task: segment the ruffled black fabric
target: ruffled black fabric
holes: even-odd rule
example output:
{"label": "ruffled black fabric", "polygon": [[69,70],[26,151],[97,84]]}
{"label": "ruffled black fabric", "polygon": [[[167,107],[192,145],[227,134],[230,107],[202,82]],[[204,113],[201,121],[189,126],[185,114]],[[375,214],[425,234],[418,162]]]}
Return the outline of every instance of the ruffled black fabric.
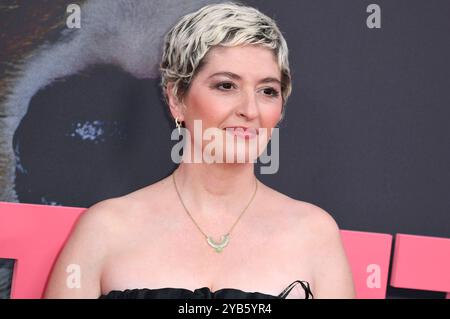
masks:
{"label": "ruffled black fabric", "polygon": [[194,291],[182,288],[166,288],[150,289],[146,288],[119,290],[114,290],[105,295],[101,295],[98,299],[285,299],[292,289],[299,283],[305,291],[305,299],[313,298],[308,281],[301,281],[297,280],[292,283],[277,296],[258,292],[246,292],[238,289],[228,288],[224,288],[213,292],[207,287],[199,288]]}

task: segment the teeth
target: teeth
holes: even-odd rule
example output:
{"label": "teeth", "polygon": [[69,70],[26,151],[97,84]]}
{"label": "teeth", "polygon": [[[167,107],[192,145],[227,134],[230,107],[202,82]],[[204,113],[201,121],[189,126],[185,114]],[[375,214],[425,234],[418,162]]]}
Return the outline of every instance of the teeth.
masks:
{"label": "teeth", "polygon": [[229,127],[230,128],[225,128],[226,131],[226,129],[241,130],[246,131],[250,129],[247,129],[239,127],[235,128]]}
{"label": "teeth", "polygon": [[250,136],[258,135],[258,131],[257,129],[247,128],[247,129],[240,127],[232,128],[234,127],[227,127],[227,128],[222,129],[226,131],[229,130],[232,132],[243,134]]}

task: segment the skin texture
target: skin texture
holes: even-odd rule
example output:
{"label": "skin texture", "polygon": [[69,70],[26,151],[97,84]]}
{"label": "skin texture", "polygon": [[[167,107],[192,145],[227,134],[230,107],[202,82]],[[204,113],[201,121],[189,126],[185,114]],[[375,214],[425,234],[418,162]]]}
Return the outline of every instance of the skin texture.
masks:
{"label": "skin texture", "polygon": [[[354,298],[352,277],[342,244],[338,226],[332,216],[318,206],[291,198],[263,184],[255,178],[253,163],[233,163],[193,164],[181,163],[174,173],[182,199],[192,216],[205,233],[217,239],[229,230],[249,201],[258,182],[258,190],[252,202],[232,232],[229,245],[219,254],[212,249],[186,213],[176,193],[171,175],[155,183],[127,195],[102,201],[89,208],[81,217],[59,258],[51,275],[45,297],[50,298],[95,298],[110,291],[138,288],[186,288],[192,290],[208,286],[213,292],[226,287],[277,295],[294,280],[308,280],[315,298]],[[273,89],[279,92],[281,88],[276,82],[260,83],[261,78],[271,77],[280,79],[280,71],[272,52],[265,48],[254,46],[215,48],[208,53],[205,66],[197,73],[185,98],[180,102],[169,94],[169,105],[172,115],[185,122],[188,129],[192,128],[194,118],[202,120],[203,129],[242,125],[260,128],[273,128],[280,118],[282,103],[281,96],[273,97]],[[81,288],[66,287],[66,267],[70,264],[81,265]],[[223,76],[208,78],[219,70],[239,74],[240,80]],[[304,298],[304,291],[298,285],[287,298]],[[200,141],[190,141],[196,147],[205,147]]]}

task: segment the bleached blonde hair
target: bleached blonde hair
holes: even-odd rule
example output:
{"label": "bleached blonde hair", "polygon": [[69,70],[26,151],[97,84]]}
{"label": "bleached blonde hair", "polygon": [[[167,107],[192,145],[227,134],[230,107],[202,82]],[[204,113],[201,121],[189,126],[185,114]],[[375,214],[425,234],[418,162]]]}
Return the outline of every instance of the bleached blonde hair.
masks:
{"label": "bleached blonde hair", "polygon": [[165,102],[168,103],[167,86],[169,82],[173,82],[172,93],[181,102],[189,88],[191,81],[204,64],[204,58],[211,48],[218,45],[229,47],[248,44],[261,45],[274,51],[281,73],[281,94],[283,102],[283,108],[280,120],[283,118],[286,102],[291,93],[291,75],[289,65],[287,44],[282,34],[274,20],[252,7],[246,6],[238,2],[229,2],[207,5],[192,13],[185,15],[169,30],[164,39],[162,59],[160,64],[161,80],[161,85]]}

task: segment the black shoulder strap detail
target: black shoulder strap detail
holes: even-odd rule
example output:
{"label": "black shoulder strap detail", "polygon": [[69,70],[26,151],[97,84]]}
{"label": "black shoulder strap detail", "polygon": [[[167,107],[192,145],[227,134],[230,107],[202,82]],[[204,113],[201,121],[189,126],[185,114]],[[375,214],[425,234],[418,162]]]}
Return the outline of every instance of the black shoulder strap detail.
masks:
{"label": "black shoulder strap detail", "polygon": [[314,297],[311,291],[309,283],[306,281],[304,281],[296,280],[283,290],[278,296],[278,298],[283,299],[287,298],[286,297],[297,284],[300,284],[303,288],[305,292],[305,299],[313,299]]}

